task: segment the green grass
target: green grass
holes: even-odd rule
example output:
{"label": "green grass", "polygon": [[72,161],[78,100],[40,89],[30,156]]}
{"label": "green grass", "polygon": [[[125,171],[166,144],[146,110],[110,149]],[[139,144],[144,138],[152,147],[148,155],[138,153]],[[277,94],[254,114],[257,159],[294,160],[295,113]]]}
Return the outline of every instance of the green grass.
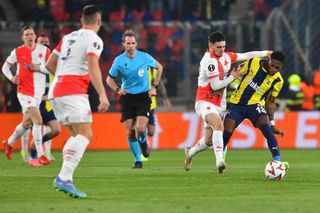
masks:
{"label": "green grass", "polygon": [[77,187],[88,194],[88,199],[82,200],[71,198],[60,192],[56,192],[52,186],[53,179],[59,172],[61,165],[61,155],[59,151],[54,153],[57,159],[53,164],[40,168],[33,168],[23,162],[18,152],[14,153],[12,162],[5,159],[4,152],[0,152],[0,212],[21,212],[25,213],[32,212],[61,212],[128,212],[132,213],[161,212],[238,212],[269,212],[291,212],[319,212],[320,184],[319,150],[282,150],[282,159],[290,162],[290,168],[282,181],[269,181],[264,178],[264,166],[271,158],[268,150],[229,150],[227,157],[228,169],[224,175],[219,175],[215,170],[214,154],[209,150],[201,153],[193,159],[193,166],[189,172],[185,172],[183,168],[184,152],[180,151],[155,151],[151,153],[151,159],[144,164],[144,170],[134,170],[130,168],[133,162],[129,151],[87,152],[83,160],[75,173],[74,181]]}

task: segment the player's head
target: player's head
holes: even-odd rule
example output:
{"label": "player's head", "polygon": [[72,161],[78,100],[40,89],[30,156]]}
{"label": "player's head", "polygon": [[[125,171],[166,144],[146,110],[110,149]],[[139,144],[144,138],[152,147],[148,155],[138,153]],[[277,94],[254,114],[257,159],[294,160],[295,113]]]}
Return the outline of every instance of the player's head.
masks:
{"label": "player's head", "polygon": [[27,26],[23,26],[21,29],[22,36],[22,40],[26,46],[33,47],[31,46],[35,45],[36,36],[34,30],[31,26],[25,25]]}
{"label": "player's head", "polygon": [[272,53],[270,57],[268,73],[271,75],[273,75],[280,71],[281,68],[285,60],[285,57],[283,53],[279,51],[276,51]]}
{"label": "player's head", "polygon": [[210,53],[218,57],[221,57],[225,50],[226,43],[226,39],[222,32],[217,31],[212,33],[208,36],[208,46]]}
{"label": "player's head", "polygon": [[122,41],[126,54],[133,57],[135,53],[135,51],[137,47],[137,42],[135,32],[131,29],[129,29],[124,32],[122,36]]}
{"label": "player's head", "polygon": [[49,37],[43,34],[42,34],[38,36],[36,41],[37,41],[38,44],[41,44],[48,47],[49,49],[50,45],[50,42]]}
{"label": "player's head", "polygon": [[97,6],[93,5],[88,5],[83,8],[81,20],[82,25],[87,26],[89,26],[93,27],[96,32],[98,32],[100,28],[101,24],[101,11]]}

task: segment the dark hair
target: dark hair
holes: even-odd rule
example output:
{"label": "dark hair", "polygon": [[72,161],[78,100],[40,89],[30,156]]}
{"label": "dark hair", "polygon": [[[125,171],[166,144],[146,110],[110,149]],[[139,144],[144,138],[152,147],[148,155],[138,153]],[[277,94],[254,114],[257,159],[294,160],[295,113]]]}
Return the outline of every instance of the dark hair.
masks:
{"label": "dark hair", "polygon": [[132,36],[136,38],[135,32],[131,29],[129,29],[125,31],[122,36],[122,42],[126,41],[125,40],[126,35],[127,36],[132,37]]}
{"label": "dark hair", "polygon": [[93,5],[88,5],[84,7],[82,13],[82,17],[84,22],[88,24],[94,23],[95,19],[96,21],[97,15],[97,14],[101,14],[101,11],[97,6]]}
{"label": "dark hair", "polygon": [[273,59],[279,61],[283,63],[285,61],[285,57],[283,53],[279,51],[276,51],[271,54],[271,59]]}
{"label": "dark hair", "polygon": [[208,39],[209,43],[213,43],[222,41],[226,41],[226,39],[223,33],[219,31],[218,31],[211,33],[208,37]]}
{"label": "dark hair", "polygon": [[32,29],[34,31],[33,27],[30,26],[30,25],[26,25],[20,28],[22,29],[20,30],[22,34],[23,34],[25,30]]}

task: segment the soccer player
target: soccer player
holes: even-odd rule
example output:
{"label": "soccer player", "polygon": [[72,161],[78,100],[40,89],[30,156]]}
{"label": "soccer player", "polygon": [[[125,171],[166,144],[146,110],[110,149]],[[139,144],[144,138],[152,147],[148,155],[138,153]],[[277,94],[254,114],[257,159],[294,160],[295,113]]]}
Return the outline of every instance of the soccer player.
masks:
{"label": "soccer player", "polygon": [[[281,52],[277,51],[272,53],[269,61],[258,58],[254,58],[246,61],[241,71],[243,77],[238,88],[233,93],[230,100],[231,104],[229,111],[226,115],[224,122],[224,130],[223,135],[224,147],[226,147],[236,127],[246,118],[250,120],[255,127],[259,129],[267,140],[268,146],[274,160],[281,161],[279,149],[277,140],[274,134],[283,136],[283,132],[279,130],[275,127],[274,115],[275,107],[275,100],[282,88],[284,81],[281,75],[280,70],[286,57]],[[283,162],[287,170],[289,167],[288,162]]]}
{"label": "soccer player", "polygon": [[55,77],[50,87],[48,96],[57,118],[59,122],[65,125],[71,136],[64,145],[63,152],[63,164],[59,174],[54,181],[54,188],[76,198],[86,198],[87,194],[77,189],[73,183],[73,174],[82,158],[87,146],[92,138],[92,114],[87,93],[90,79],[99,96],[99,101],[98,112],[106,112],[110,105],[102,82],[101,71],[99,65],[99,58],[103,48],[103,43],[101,39],[97,34],[101,26],[101,12],[99,8],[93,5],[88,5],[83,8],[81,20],[82,28],[63,37],[60,42],[51,55],[47,64],[47,68]]}
{"label": "soccer player", "polygon": [[[148,157],[150,153],[146,139],[148,118],[150,111],[150,107],[151,101],[150,96],[156,95],[156,90],[160,81],[163,69],[162,65],[155,60],[152,56],[145,52],[137,50],[137,44],[135,32],[132,30],[127,30],[123,33],[122,40],[125,52],[116,57],[110,70],[107,79],[107,83],[111,89],[113,89],[120,97],[121,111],[122,115],[121,120],[124,124],[126,130],[126,134],[130,148],[135,158],[135,162],[132,168],[141,168],[143,167],[141,159],[141,150],[144,157]],[[148,73],[148,67],[150,66],[156,68],[157,72],[155,79],[151,87],[149,86]],[[116,83],[115,79],[117,76],[121,76],[122,83],[120,88]]]}
{"label": "soccer player", "polygon": [[185,148],[185,154],[184,167],[186,171],[190,171],[192,157],[213,145],[216,161],[216,166],[218,173],[223,174],[226,168],[226,164],[223,158],[223,124],[222,117],[226,108],[226,89],[227,85],[240,76],[240,70],[232,69],[230,72],[231,62],[240,61],[255,57],[264,57],[271,53],[270,51],[255,51],[244,53],[225,52],[226,40],[224,35],[220,32],[212,32],[208,38],[208,50],[204,55],[200,63],[198,82],[198,87],[196,97],[195,109],[197,113],[202,119],[204,121],[205,133],[205,137],[203,137],[191,148]]}
{"label": "soccer player", "polygon": [[[150,111],[148,119],[147,131],[147,135],[150,137],[153,137],[155,132],[156,124],[155,110],[157,106],[157,100],[156,96],[151,96],[151,104]],[[164,84],[162,80],[161,79],[158,86],[158,90],[161,95],[163,98],[163,102],[164,106],[169,108],[170,107],[172,106],[171,102],[168,98],[166,89]],[[156,76],[157,70],[156,68],[148,67],[149,79],[149,83],[151,88]],[[142,161],[148,161],[148,158],[146,158],[142,155],[141,157]]]}
{"label": "soccer player", "polygon": [[[42,97],[42,101],[40,105],[40,110],[43,121],[44,126],[44,135],[42,139],[42,142],[44,145],[45,156],[51,161],[55,160],[54,156],[51,154],[51,150],[52,138],[56,137],[61,131],[60,125],[57,120],[54,113],[51,105],[49,101],[47,101],[47,96],[50,84],[52,81],[52,75],[48,73],[46,76],[46,87],[44,96]],[[29,136],[29,130],[22,135],[22,147],[21,154],[24,160],[27,160],[31,166],[43,166],[37,162],[37,153],[34,144],[32,146],[30,150],[30,160],[28,154],[28,145],[27,147]],[[48,36],[43,34],[38,36],[36,40],[38,44],[41,44],[49,48],[50,46],[50,41]]]}
{"label": "soccer player", "polygon": [[[3,73],[9,80],[18,85],[17,96],[21,105],[23,114],[23,120],[15,129],[13,133],[8,139],[3,142],[7,158],[10,160],[12,159],[12,152],[13,146],[19,137],[28,129],[32,126],[32,132],[35,146],[39,156],[38,160],[40,164],[49,164],[50,162],[44,154],[42,147],[42,129],[41,131],[42,120],[39,108],[42,96],[45,90],[45,73],[49,72],[45,68],[45,64],[50,54],[50,50],[46,47],[35,42],[36,36],[33,28],[29,26],[22,27],[22,39],[24,43],[23,45],[13,50],[7,59],[2,68]],[[14,64],[17,64],[17,73],[14,77],[9,68]]]}

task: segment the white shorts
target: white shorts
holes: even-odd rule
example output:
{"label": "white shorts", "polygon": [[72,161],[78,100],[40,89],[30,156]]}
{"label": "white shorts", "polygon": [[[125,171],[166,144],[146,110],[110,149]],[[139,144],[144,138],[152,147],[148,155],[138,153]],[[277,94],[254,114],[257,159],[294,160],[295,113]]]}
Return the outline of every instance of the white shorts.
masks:
{"label": "white shorts", "polygon": [[209,113],[213,113],[217,114],[222,118],[223,118],[225,111],[225,107],[220,107],[213,104],[209,102],[205,101],[197,101],[195,104],[195,110],[197,114],[201,117],[204,122],[204,126],[205,128],[209,126],[208,125],[206,121],[206,117]]}
{"label": "white shorts", "polygon": [[76,123],[92,123],[92,114],[90,105],[88,97],[88,95],[67,95],[69,96],[64,96],[55,98],[51,100],[50,99],[55,114],[58,121],[64,125],[68,125]]}
{"label": "white shorts", "polygon": [[20,103],[22,110],[23,113],[25,113],[29,107],[35,107],[39,108],[40,104],[42,100],[39,96],[39,98],[25,95],[20,93],[19,94],[18,92],[17,97]]}

